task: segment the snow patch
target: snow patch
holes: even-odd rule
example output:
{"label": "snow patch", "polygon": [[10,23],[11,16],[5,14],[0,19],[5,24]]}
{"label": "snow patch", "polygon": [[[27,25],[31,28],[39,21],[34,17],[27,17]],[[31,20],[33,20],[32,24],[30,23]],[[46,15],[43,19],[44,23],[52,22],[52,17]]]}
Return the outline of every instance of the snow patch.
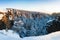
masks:
{"label": "snow patch", "polygon": [[50,20],[46,22],[48,23],[54,20],[54,19]]}
{"label": "snow patch", "polygon": [[57,31],[59,32],[55,32],[47,35],[42,36],[30,37],[23,38],[23,40],[60,40],[60,31]]}
{"label": "snow patch", "polygon": [[0,21],[4,15],[2,14],[0,14]]}
{"label": "snow patch", "polygon": [[6,30],[0,30],[0,33],[4,35],[16,38],[20,38],[18,34],[16,33],[13,32],[15,31],[9,30],[8,29],[8,33]]}
{"label": "snow patch", "polygon": [[13,31],[12,30],[8,30],[8,32],[7,32],[4,30],[0,30],[0,40],[60,40],[60,31],[52,33],[47,35],[41,36],[34,36],[21,38],[19,36],[17,33],[13,33]]}
{"label": "snow patch", "polygon": [[6,12],[8,11],[4,8],[0,8],[0,12]]}

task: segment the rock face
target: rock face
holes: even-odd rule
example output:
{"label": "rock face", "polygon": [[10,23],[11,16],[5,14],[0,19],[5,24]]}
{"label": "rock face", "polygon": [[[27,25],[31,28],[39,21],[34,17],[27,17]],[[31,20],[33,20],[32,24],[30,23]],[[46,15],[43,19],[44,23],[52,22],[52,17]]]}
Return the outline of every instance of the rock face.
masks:
{"label": "rock face", "polygon": [[46,26],[47,28],[47,32],[50,33],[58,31],[60,31],[60,17],[58,15],[58,18],[52,21],[48,22]]}
{"label": "rock face", "polygon": [[10,16],[8,12],[5,13],[1,12],[0,13],[0,17],[1,15],[0,20],[0,29],[7,29],[5,28],[10,29],[12,25],[11,23],[13,23],[12,20],[9,19],[9,15]]}
{"label": "rock face", "polygon": [[6,26],[3,21],[0,20],[0,30],[5,29],[6,29]]}
{"label": "rock face", "polygon": [[[51,15],[45,13],[41,13],[41,12],[34,12],[34,11],[17,10],[17,9],[11,9],[11,8],[7,8],[8,11],[6,13],[9,13],[7,14],[8,18],[7,20],[8,20],[8,23],[6,23],[7,21],[4,23],[4,21],[3,22],[4,24],[5,24],[5,27],[4,28],[7,26],[10,26],[10,28],[8,28],[13,30],[16,31],[19,34],[19,36],[23,38],[23,37],[28,37],[28,36],[39,36],[39,35],[45,35],[51,33],[51,32],[59,31],[60,29],[59,26],[60,26],[59,24],[60,24],[60,22],[59,21],[56,21],[56,17],[55,14]],[[6,25],[6,24],[10,24],[10,25]],[[8,15],[8,14],[10,14]],[[52,20],[52,21],[51,21]],[[2,23],[1,23],[2,24]],[[51,25],[52,24],[52,25]],[[58,27],[57,27],[58,26]]]}
{"label": "rock face", "polygon": [[13,21],[14,19],[14,24],[12,28],[12,30],[18,31],[17,32],[20,36],[21,37],[36,36],[43,35],[47,34],[47,31],[45,26],[48,20],[51,20],[55,18],[50,15],[45,13],[36,12],[30,11],[19,10],[13,9],[8,8],[7,10],[11,10],[9,11],[14,15],[13,19],[14,17]]}

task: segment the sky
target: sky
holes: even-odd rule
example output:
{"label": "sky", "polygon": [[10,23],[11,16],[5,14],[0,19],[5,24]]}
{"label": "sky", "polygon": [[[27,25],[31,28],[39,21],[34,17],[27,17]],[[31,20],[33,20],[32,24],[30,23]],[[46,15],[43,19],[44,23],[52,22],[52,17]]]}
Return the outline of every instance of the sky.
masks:
{"label": "sky", "polygon": [[23,10],[33,11],[44,12],[49,13],[56,12],[60,12],[60,0],[0,0],[0,10],[7,8],[13,8]]}

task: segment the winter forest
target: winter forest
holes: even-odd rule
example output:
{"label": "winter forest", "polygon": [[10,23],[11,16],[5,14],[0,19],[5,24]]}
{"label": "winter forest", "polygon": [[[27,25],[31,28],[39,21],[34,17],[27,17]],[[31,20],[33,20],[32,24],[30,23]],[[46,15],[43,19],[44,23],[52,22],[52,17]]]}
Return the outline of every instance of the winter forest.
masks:
{"label": "winter forest", "polygon": [[0,30],[6,30],[8,33],[8,30],[13,30],[14,32],[12,33],[16,32],[19,36],[21,38],[28,37],[37,36],[35,37],[40,36],[47,35],[54,32],[60,31],[60,13],[55,13],[49,14],[41,12],[29,11],[21,10],[9,8],[6,8],[7,12],[0,12],[0,15],[3,14],[3,16],[1,20],[0,21]]}

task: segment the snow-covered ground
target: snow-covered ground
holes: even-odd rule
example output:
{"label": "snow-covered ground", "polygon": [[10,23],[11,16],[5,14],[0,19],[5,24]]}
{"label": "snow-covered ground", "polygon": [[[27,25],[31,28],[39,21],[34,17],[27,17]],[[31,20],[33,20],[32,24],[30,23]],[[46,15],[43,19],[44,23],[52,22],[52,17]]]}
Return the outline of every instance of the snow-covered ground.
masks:
{"label": "snow-covered ground", "polygon": [[60,40],[60,31],[55,32],[47,35],[40,36],[36,36],[28,37],[20,38],[19,35],[11,30],[7,30],[9,31],[7,32],[4,30],[0,30],[0,40]]}
{"label": "snow-covered ground", "polygon": [[20,40],[20,38],[18,34],[13,32],[12,30],[8,30],[8,32],[7,32],[4,30],[0,30],[0,40]]}
{"label": "snow-covered ground", "polygon": [[25,39],[30,40],[60,40],[60,31],[58,32],[53,33],[46,35],[42,36],[32,37],[27,38],[27,37],[22,40],[27,40]]}

